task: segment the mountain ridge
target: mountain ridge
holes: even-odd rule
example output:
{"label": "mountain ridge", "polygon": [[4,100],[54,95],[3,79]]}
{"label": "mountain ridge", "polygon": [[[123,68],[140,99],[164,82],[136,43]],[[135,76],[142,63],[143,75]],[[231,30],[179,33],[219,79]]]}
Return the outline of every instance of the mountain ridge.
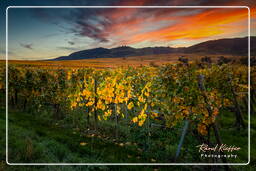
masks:
{"label": "mountain ridge", "polygon": [[[188,47],[184,47],[176,48],[159,46],[161,47],[153,47],[135,48],[128,46],[121,46],[109,49],[101,47],[74,52],[67,56],[60,56],[51,60],[79,60],[84,59],[107,58],[113,58],[128,57],[137,56],[156,55],[160,54],[181,53],[204,53],[209,54],[232,55],[247,55],[248,51],[248,37],[244,37],[242,38],[227,38],[223,39],[211,40],[200,43]],[[251,54],[254,55],[256,54],[256,36],[250,37],[251,41]]]}

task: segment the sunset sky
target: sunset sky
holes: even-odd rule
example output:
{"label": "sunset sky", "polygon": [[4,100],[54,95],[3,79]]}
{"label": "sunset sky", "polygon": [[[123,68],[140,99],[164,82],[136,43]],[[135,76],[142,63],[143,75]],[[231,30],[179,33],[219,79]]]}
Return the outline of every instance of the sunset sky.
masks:
{"label": "sunset sky", "polygon": [[[48,59],[66,55],[76,51],[93,48],[100,47],[110,48],[125,45],[137,48],[146,47],[162,46],[181,47],[187,47],[205,41],[214,39],[240,37],[244,37],[248,35],[248,8],[242,8],[225,9],[217,8],[212,9],[200,8],[164,8],[108,8],[90,8],[77,9],[65,8],[32,8],[11,8],[8,10],[9,34],[9,59],[26,59],[30,60],[41,59]],[[91,4],[94,5],[155,5],[143,1],[132,4],[105,1],[109,3],[101,4]],[[189,1],[185,4],[185,0],[181,1],[173,1],[173,4],[166,5],[208,5],[200,1]],[[248,4],[239,4],[234,1],[222,1],[226,3],[221,3],[217,2],[209,5],[246,5]],[[255,14],[255,4],[249,4],[253,15],[251,22],[254,23],[256,19]],[[251,32],[252,37],[256,35],[256,27],[252,23]],[[5,52],[5,46],[0,47],[1,57]],[[4,27],[0,27],[1,36],[5,31]],[[3,36],[0,42],[4,42]],[[2,20],[0,24],[5,24]],[[62,6],[67,4],[58,4]],[[70,5],[79,5],[77,4],[68,4]],[[55,4],[46,4],[49,5],[57,5]],[[193,2],[195,4],[188,4]]]}

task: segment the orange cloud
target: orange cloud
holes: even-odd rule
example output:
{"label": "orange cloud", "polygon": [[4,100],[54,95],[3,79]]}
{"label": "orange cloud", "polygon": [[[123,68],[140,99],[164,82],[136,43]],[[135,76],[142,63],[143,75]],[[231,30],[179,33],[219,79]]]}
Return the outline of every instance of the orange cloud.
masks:
{"label": "orange cloud", "polygon": [[[197,8],[153,8],[149,9],[141,8],[112,8],[99,12],[97,15],[101,16],[102,21],[95,25],[82,19],[78,24],[81,25],[81,35],[90,37],[97,40],[106,40],[103,42],[108,42],[108,47],[119,45],[132,45],[144,42],[152,42],[152,45],[157,45],[158,42],[170,42],[178,39],[189,40],[196,40],[221,38],[245,36],[248,25],[247,21],[248,17],[248,8]],[[254,12],[255,14],[255,6],[251,10],[252,15],[255,19]],[[141,2],[147,2],[147,0]],[[229,3],[224,5],[230,5]],[[85,16],[86,19],[89,16]]]}
{"label": "orange cloud", "polygon": [[[185,38],[186,39],[199,39],[204,38],[211,37],[223,34],[237,33],[247,29],[247,24],[234,27],[230,26],[234,23],[243,21],[247,21],[248,15],[248,10],[245,8],[241,9],[211,9],[193,16],[187,16],[177,17],[176,19],[179,23],[161,29],[141,34],[137,34],[131,37],[127,42],[127,44],[131,44],[139,42],[145,40],[157,41],[166,40],[172,40]],[[171,19],[174,17],[170,17],[170,21]]]}

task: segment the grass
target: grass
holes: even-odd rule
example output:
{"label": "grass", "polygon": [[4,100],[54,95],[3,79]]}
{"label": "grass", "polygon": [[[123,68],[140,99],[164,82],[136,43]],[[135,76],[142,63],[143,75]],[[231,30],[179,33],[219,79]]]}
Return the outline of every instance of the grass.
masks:
{"label": "grass", "polygon": [[[46,162],[81,162],[85,163],[98,162],[144,162],[151,159],[152,156],[160,159],[165,157],[165,152],[174,153],[176,149],[180,131],[176,131],[166,133],[156,130],[156,135],[153,135],[151,146],[155,146],[148,155],[137,150],[137,146],[131,145],[124,145],[120,146],[120,142],[128,137],[120,138],[120,141],[113,142],[113,138],[109,135],[104,135],[86,136],[78,130],[63,126],[54,124],[37,116],[16,110],[9,109],[9,162],[13,163]],[[243,149],[238,154],[239,158],[237,162],[244,162],[247,157],[247,138],[240,137],[247,137],[247,130],[239,131],[230,127],[234,121],[234,117],[233,113],[223,111],[219,123],[222,128],[220,132],[223,141],[227,144],[235,144]],[[0,154],[0,170],[96,170],[119,170],[119,167],[111,166],[24,166],[8,166],[4,163],[5,159],[5,149],[1,147]],[[196,154],[193,147],[197,142],[192,138],[188,134],[185,138],[185,143],[182,149],[180,158],[178,162],[189,161],[193,161]],[[121,170],[169,170],[169,167],[149,166],[126,166]],[[251,162],[250,166],[232,166],[232,169],[239,170],[246,168],[246,170],[254,170],[256,161],[255,152],[255,148],[251,147]],[[3,106],[0,110],[0,131],[1,135],[5,135],[5,110]],[[256,123],[255,117],[252,117],[251,124],[251,141],[255,142],[255,133]],[[204,170],[208,167],[190,166],[181,166],[182,170]],[[130,137],[142,143],[145,130],[141,129],[141,132],[136,132],[137,137]],[[5,139],[1,137],[0,142],[1,146],[5,147]],[[180,168],[178,165],[171,168],[176,169]],[[109,124],[109,129],[112,129],[113,125]],[[83,146],[79,145],[82,143],[87,143]],[[169,144],[162,147],[163,144]],[[98,125],[103,127],[105,125]],[[168,139],[163,137],[169,137]]]}
{"label": "grass", "polygon": [[[42,162],[60,162],[58,163],[67,162],[74,163],[81,162],[85,163],[100,162],[142,162],[142,158],[140,159],[137,158],[138,153],[131,147],[122,147],[109,142],[104,141],[100,138],[96,137],[82,137],[77,133],[74,134],[74,130],[65,129],[43,122],[26,113],[13,110],[10,110],[9,115],[9,154],[8,152],[9,157],[8,161],[11,163],[30,163],[31,161],[39,163]],[[0,162],[1,160],[0,170],[75,170],[119,170],[119,168],[114,166],[39,166],[7,166],[5,163],[5,149],[1,147],[0,156]],[[123,170],[150,170],[159,169],[159,166],[126,166]],[[0,123],[0,131],[4,136],[5,132],[5,112],[4,108],[1,108]],[[5,138],[0,139],[1,146],[5,146]],[[88,144],[82,147],[79,142],[87,142]],[[169,170],[163,167],[161,170]]]}
{"label": "grass", "polygon": [[[18,162],[22,161],[26,162],[35,160],[38,162],[44,162],[47,156],[55,156],[52,159],[48,157],[47,162],[51,161],[52,162],[81,162],[85,163],[96,162],[140,162],[140,160],[132,157],[127,159],[127,157],[122,154],[129,154],[132,156],[136,155],[136,151],[131,150],[131,148],[123,148],[118,145],[113,145],[112,143],[103,141],[103,140],[97,137],[90,137],[82,136],[71,129],[62,129],[61,127],[53,126],[35,119],[31,115],[24,113],[16,112],[16,111],[9,114],[10,117],[9,122],[9,131],[10,137],[9,142],[10,142],[9,146],[11,150],[9,155],[10,157],[9,162]],[[45,149],[49,149],[49,152],[45,152],[46,156],[42,156],[38,157],[39,159],[26,157],[22,158],[17,158],[17,156],[21,156],[25,153],[21,150],[21,154],[17,153],[16,150],[20,144],[18,143],[26,143],[26,149],[31,147],[33,150],[33,146],[32,142],[38,143],[40,148]],[[81,141],[87,143],[84,147],[80,145]],[[35,148],[35,155],[30,155],[34,157],[37,155],[37,151]],[[62,158],[62,156],[70,157],[68,158]],[[18,137],[14,136],[11,135],[18,135]]]}

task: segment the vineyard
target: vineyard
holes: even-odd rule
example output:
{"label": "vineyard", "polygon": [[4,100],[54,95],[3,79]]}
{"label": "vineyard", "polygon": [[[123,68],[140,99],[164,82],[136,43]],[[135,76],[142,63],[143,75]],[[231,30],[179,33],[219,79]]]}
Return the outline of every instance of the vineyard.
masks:
{"label": "vineyard", "polygon": [[[25,112],[32,117],[56,128],[71,130],[73,134],[86,138],[72,143],[77,144],[76,148],[89,148],[85,152],[92,153],[97,150],[97,139],[112,144],[118,148],[126,149],[124,159],[102,159],[101,162],[119,162],[162,163],[185,162],[218,163],[233,163],[240,162],[247,163],[248,157],[248,67],[240,64],[229,65],[225,64],[221,65],[205,63],[191,63],[182,62],[175,64],[167,64],[159,66],[126,67],[98,69],[94,68],[64,68],[58,67],[44,68],[14,64],[8,66],[8,96],[9,110]],[[213,146],[217,144],[227,144],[239,146],[243,146],[242,150],[238,152],[238,158],[202,158],[196,146],[204,143]],[[251,85],[250,89],[251,99],[251,115],[255,115],[256,85],[255,87],[256,68],[251,66]],[[2,66],[0,90],[3,95],[5,91],[5,68]],[[11,149],[9,156],[15,155],[15,149]],[[29,162],[26,159],[15,162]],[[15,129],[9,123],[10,130]],[[238,143],[237,138],[242,139]],[[222,156],[227,152],[221,152]]]}

